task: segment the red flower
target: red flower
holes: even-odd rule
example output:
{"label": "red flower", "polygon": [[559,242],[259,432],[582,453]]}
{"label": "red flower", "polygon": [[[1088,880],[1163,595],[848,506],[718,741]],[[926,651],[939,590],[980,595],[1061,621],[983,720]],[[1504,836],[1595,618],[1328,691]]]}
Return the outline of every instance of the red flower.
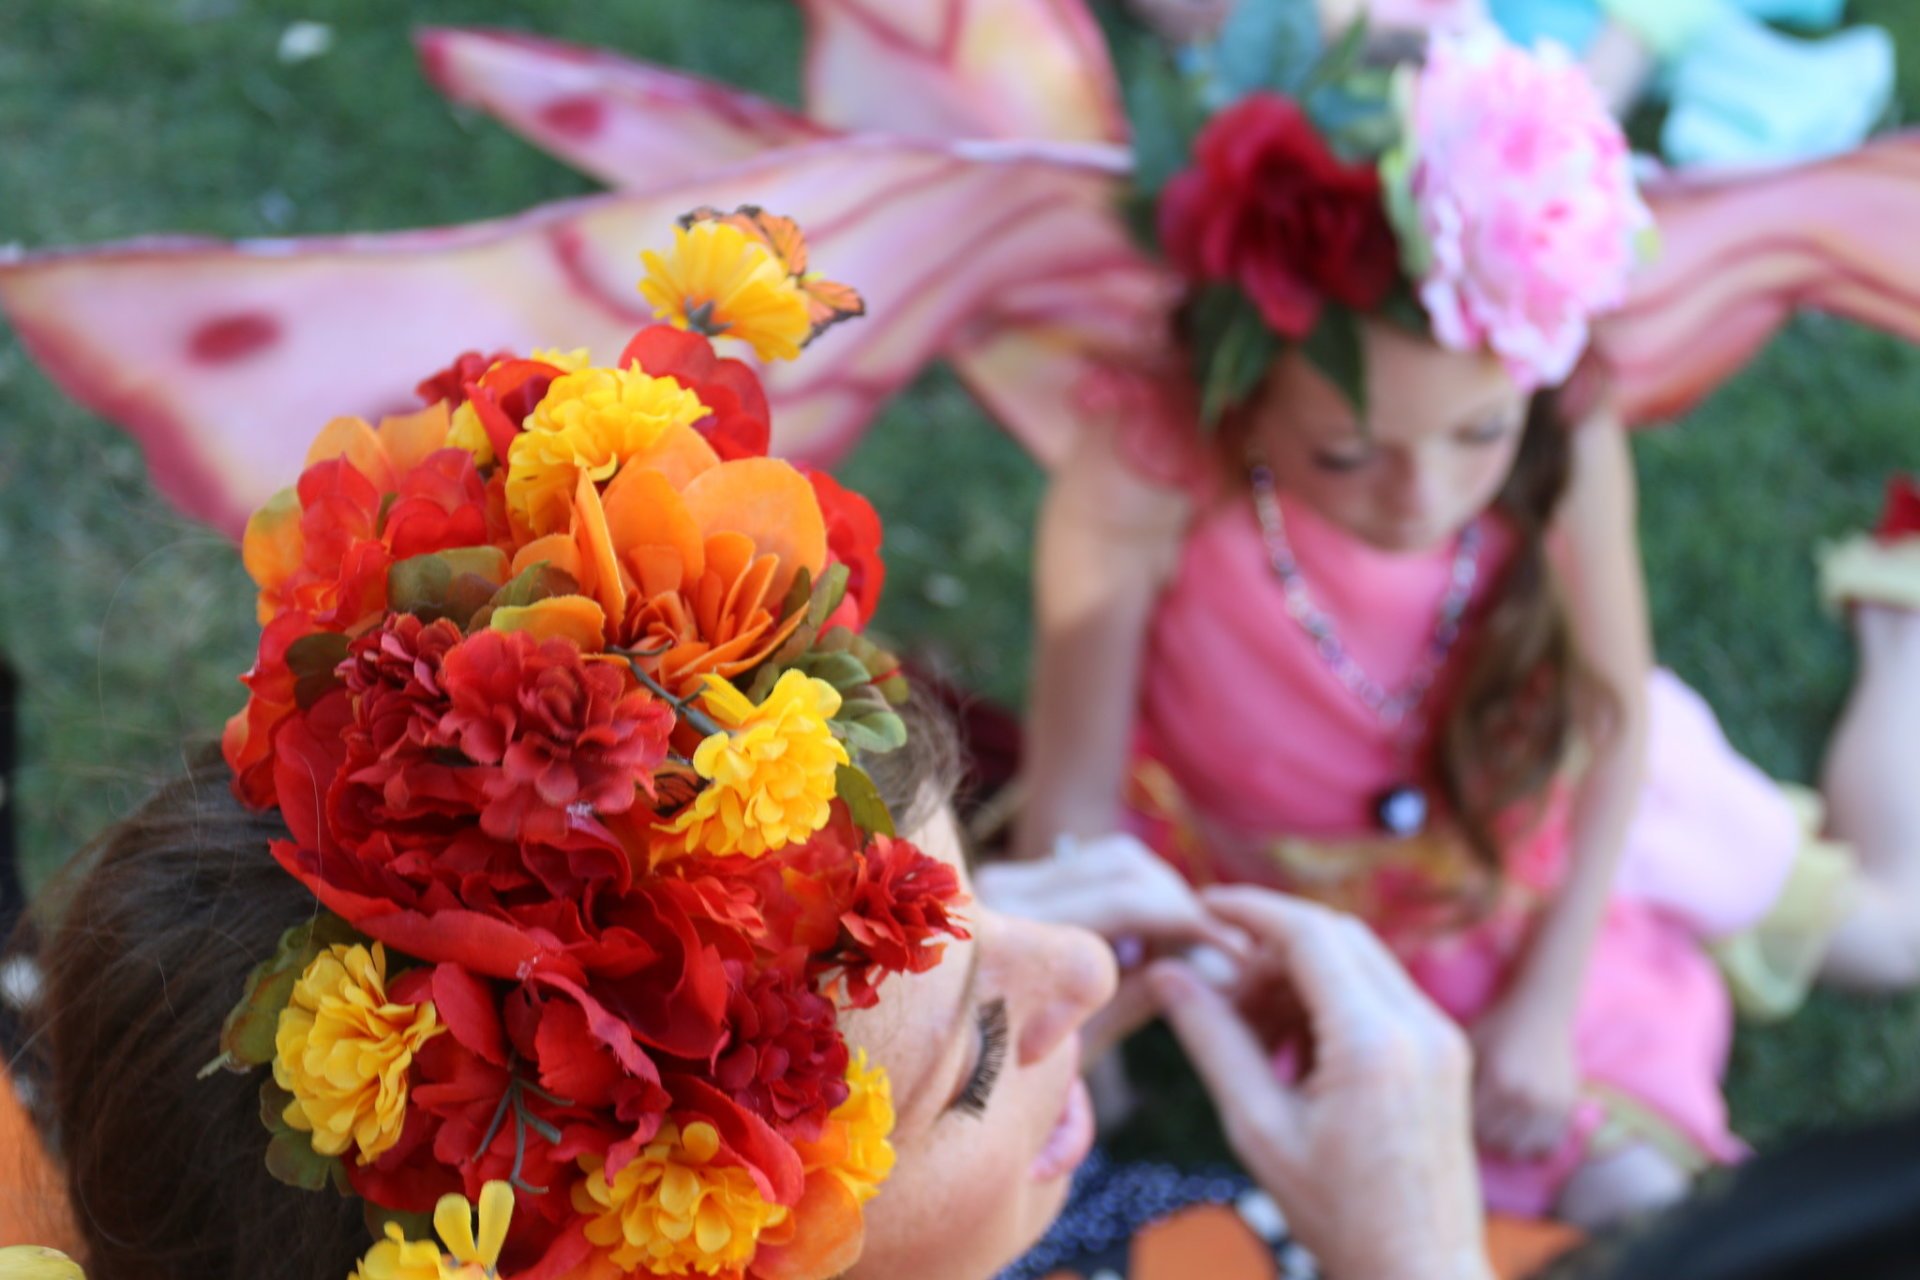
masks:
{"label": "red flower", "polygon": [[1886,508],[1875,534],[1880,542],[1889,543],[1920,535],[1920,484],[1911,476],[1903,475],[1892,478],[1888,484]]}
{"label": "red flower", "polygon": [[240,679],[250,692],[246,706],[229,719],[222,736],[223,755],[235,775],[234,790],[243,803],[258,810],[275,805],[272,744],[275,728],[296,710],[296,679],[288,665],[287,648],[317,629],[310,615],[296,611],[280,614],[263,629],[254,666]]}
{"label": "red flower", "polygon": [[770,412],[763,388],[752,368],[736,358],[717,358],[707,337],[665,325],[653,325],[639,331],[622,353],[617,366],[624,369],[637,360],[642,371],[656,377],[670,376],[697,396],[712,412],[694,425],[723,460],[766,456],[770,441]]}
{"label": "red flower", "polygon": [[489,524],[488,491],[470,453],[461,449],[441,449],[427,456],[420,464],[400,478],[398,490],[388,505],[382,531],[383,540],[396,560],[457,548],[481,546],[500,541]]}
{"label": "red flower", "polygon": [[476,380],[466,385],[466,396],[479,418],[500,463],[505,464],[513,440],[554,381],[564,375],[564,370],[543,361],[509,358],[488,369]]}
{"label": "red flower", "polygon": [[827,1115],[848,1097],[846,1073],[850,1053],[836,1026],[837,1014],[831,1002],[807,987],[801,978],[784,969],[771,969],[750,977],[738,963],[727,966],[733,986],[726,1017],[728,1037],[709,1063],[714,1083],[741,1105],[777,1125],[787,1135],[815,1140]]}
{"label": "red flower", "polygon": [[1297,341],[1311,335],[1323,305],[1330,301],[1361,311],[1381,305],[1399,277],[1398,252],[1374,166],[1344,163],[1331,151],[1298,103],[1281,95],[1256,92],[1212,118],[1197,141],[1194,166],[1176,177],[1164,191],[1159,212],[1159,237],[1173,263],[1193,280],[1237,282],[1275,332]]}
{"label": "red flower", "polygon": [[881,522],[872,505],[862,496],[846,489],[824,471],[807,471],[826,522],[830,556],[849,567],[848,596],[857,610],[856,630],[870,622],[877,607],[886,576],[886,567],[879,550],[883,534]]}
{"label": "red flower", "polygon": [[447,656],[444,672],[450,705],[438,728],[470,760],[485,767],[480,825],[490,836],[564,844],[586,809],[602,814],[626,813],[640,793],[652,794],[651,770],[664,760],[675,717],[671,708],[645,691],[629,687],[627,674],[611,663],[585,661],[577,646],[561,638],[539,642],[527,634],[481,631]]}
{"label": "red flower", "polygon": [[472,349],[460,354],[447,366],[420,382],[416,389],[424,404],[429,406],[444,401],[451,406],[464,402],[467,385],[481,378],[494,363],[513,358],[513,352],[503,350],[488,356]]}

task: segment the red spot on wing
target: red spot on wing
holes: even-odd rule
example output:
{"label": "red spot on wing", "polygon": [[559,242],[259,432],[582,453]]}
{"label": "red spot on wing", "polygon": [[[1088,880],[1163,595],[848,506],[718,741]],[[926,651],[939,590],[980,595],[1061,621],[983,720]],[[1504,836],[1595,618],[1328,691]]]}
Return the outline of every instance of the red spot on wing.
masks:
{"label": "red spot on wing", "polygon": [[195,329],[189,341],[189,354],[194,361],[205,364],[225,364],[243,359],[277,342],[280,336],[280,323],[266,312],[252,311],[236,313],[209,320]]}
{"label": "red spot on wing", "polygon": [[540,110],[540,121],[556,133],[575,139],[589,138],[600,132],[605,125],[607,107],[601,99],[587,95],[574,95],[553,100]]}

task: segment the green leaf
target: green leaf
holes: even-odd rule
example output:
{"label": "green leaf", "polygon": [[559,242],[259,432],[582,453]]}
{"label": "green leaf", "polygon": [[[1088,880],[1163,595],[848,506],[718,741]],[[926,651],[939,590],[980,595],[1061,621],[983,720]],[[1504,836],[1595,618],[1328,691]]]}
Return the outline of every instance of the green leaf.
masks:
{"label": "green leaf", "polygon": [[1364,361],[1359,317],[1349,309],[1338,305],[1327,305],[1323,310],[1314,331],[1302,345],[1303,352],[1316,368],[1336,386],[1348,400],[1358,418],[1364,421],[1367,406]]}
{"label": "green leaf", "polygon": [[807,623],[816,633],[845,598],[850,578],[850,571],[847,565],[837,562],[827,567],[813,591],[809,605]]}
{"label": "green leaf", "polygon": [[390,607],[397,611],[411,613],[428,622],[447,617],[465,630],[479,611],[488,606],[508,575],[511,566],[504,552],[491,546],[454,549],[402,560],[389,568],[388,585]]}
{"label": "green leaf", "polygon": [[336,670],[348,655],[348,640],[345,635],[331,632],[316,632],[293,642],[287,649],[285,657],[290,672],[295,678],[294,692],[296,704],[302,710],[309,709],[327,693],[341,684]]}
{"label": "green leaf", "polygon": [[1254,91],[1269,90],[1297,97],[1322,56],[1324,46],[1321,20],[1315,0],[1239,0],[1222,29],[1212,51],[1215,70],[1223,96],[1228,102]]}
{"label": "green leaf", "polygon": [[807,605],[813,593],[811,571],[803,566],[798,570],[779,611],[779,618],[783,621]]}
{"label": "green leaf", "polygon": [[865,704],[857,714],[850,716],[844,712],[833,720],[834,727],[850,749],[869,756],[889,753],[905,746],[908,738],[907,728],[903,719],[884,704]]}
{"label": "green leaf", "polygon": [[1236,286],[1221,284],[1207,287],[1197,298],[1193,310],[1193,338],[1202,391],[1202,427],[1212,430],[1227,411],[1246,400],[1258,386],[1279,350],[1279,339],[1266,324],[1255,306]]}
{"label": "green leaf", "polygon": [[896,835],[892,817],[871,777],[857,766],[843,765],[838,768],[836,776],[836,794],[846,805],[855,822],[869,832],[890,836]]}
{"label": "green leaf", "polygon": [[[1124,82],[1134,158],[1134,187],[1149,204],[1175,175],[1189,166],[1194,143],[1207,118],[1199,87],[1178,72],[1167,50],[1156,42],[1138,46],[1129,60]],[[1145,221],[1150,231],[1153,222],[1150,216]]]}
{"label": "green leaf", "polygon": [[275,1055],[274,1042],[280,1015],[289,1002],[295,984],[312,960],[329,946],[361,940],[344,921],[326,912],[283,933],[274,954],[250,972],[241,999],[224,1022],[220,1042],[222,1056],[217,1061],[231,1070],[243,1071],[270,1063]]}
{"label": "green leaf", "polygon": [[500,588],[489,601],[494,608],[525,607],[546,599],[579,593],[579,584],[571,574],[554,567],[547,561],[540,561],[530,566]]}
{"label": "green leaf", "polygon": [[268,1079],[262,1082],[260,1093],[260,1117],[270,1134],[265,1164],[270,1175],[283,1184],[307,1191],[323,1191],[331,1187],[343,1194],[351,1194],[344,1164],[340,1158],[323,1155],[313,1150],[310,1135],[294,1128],[285,1120],[284,1113],[293,1096]]}

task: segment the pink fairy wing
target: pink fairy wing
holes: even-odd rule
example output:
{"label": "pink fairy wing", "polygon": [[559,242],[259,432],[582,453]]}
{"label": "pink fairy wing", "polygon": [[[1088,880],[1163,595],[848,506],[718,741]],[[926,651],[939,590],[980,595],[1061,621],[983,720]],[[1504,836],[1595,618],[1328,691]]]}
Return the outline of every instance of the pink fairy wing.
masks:
{"label": "pink fairy wing", "polygon": [[1663,236],[1661,257],[1638,279],[1627,307],[1598,326],[1594,349],[1612,374],[1628,420],[1640,423],[1679,417],[1746,364],[1797,309],[1823,310],[1920,343],[1920,213],[1920,131],[1887,136],[1847,155],[1801,167],[1736,177],[1671,179],[1649,192]]}
{"label": "pink fairy wing", "polygon": [[618,189],[653,188],[743,161],[767,151],[820,140],[832,132],[777,104],[699,77],[627,59],[605,51],[508,31],[428,27],[416,35],[417,51],[428,79],[451,100],[485,111],[559,159]]}
{"label": "pink fairy wing", "polygon": [[809,24],[804,88],[810,117],[829,126],[933,138],[1005,138],[1063,141],[1120,141],[1128,136],[1117,81],[1102,33],[1083,0],[801,0]]}
{"label": "pink fairy wing", "polygon": [[609,360],[649,316],[635,288],[640,247],[659,243],[674,216],[693,206],[763,201],[801,219],[821,270],[862,287],[875,317],[856,343],[850,326],[825,337],[799,362],[766,370],[778,453],[827,466],[867,420],[990,301],[1024,281],[1096,272],[1112,245],[1078,234],[1116,156],[1066,148],[950,146],[869,139],[826,142],[766,156],[694,182],[543,207],[509,219],[446,230],[277,242],[152,241],[0,259],[0,299],[26,348],[71,396],[129,429],[145,445],[157,483],[185,510],[237,534],[247,514],[297,474],[314,431],[337,414],[380,415],[416,406],[413,385],[464,349],[585,346]]}

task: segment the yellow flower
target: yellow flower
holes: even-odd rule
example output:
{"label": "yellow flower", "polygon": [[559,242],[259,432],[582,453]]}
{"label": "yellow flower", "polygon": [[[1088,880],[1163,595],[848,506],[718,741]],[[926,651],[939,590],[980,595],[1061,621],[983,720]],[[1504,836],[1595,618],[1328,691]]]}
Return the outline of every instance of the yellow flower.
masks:
{"label": "yellow flower", "polygon": [[588,368],[556,378],[511,445],[506,493],[509,512],[535,538],[569,528],[577,477],[584,470],[596,483],[608,480],[625,460],[650,448],[670,426],[692,426],[709,412],[696,395],[669,377],[655,378],[640,371],[637,364],[626,370]]}
{"label": "yellow flower", "polygon": [[84,1271],[63,1253],[52,1249],[35,1246],[0,1247],[0,1280],[85,1280]]}
{"label": "yellow flower", "polygon": [[474,1232],[474,1206],[463,1196],[452,1192],[438,1200],[434,1217],[435,1228],[450,1258],[430,1241],[407,1241],[399,1224],[388,1222],[384,1239],[373,1245],[348,1280],[489,1280],[497,1275],[498,1262],[511,1221],[514,1199],[509,1183],[492,1180],[483,1186],[478,1209],[479,1233],[477,1241]]}
{"label": "yellow flower", "polygon": [[828,1123],[843,1127],[845,1147],[832,1169],[861,1204],[871,1200],[894,1168],[895,1154],[888,1139],[895,1122],[888,1076],[883,1068],[869,1066],[865,1050],[859,1050],[849,1065],[846,1078],[851,1090],[848,1097],[832,1114]]}
{"label": "yellow flower", "polygon": [[453,413],[446,443],[447,447],[465,449],[473,455],[476,467],[487,467],[495,461],[495,453],[489,436],[472,404],[463,400]]}
{"label": "yellow flower", "polygon": [[587,1176],[571,1194],[575,1210],[586,1217],[586,1237],[623,1271],[657,1275],[734,1275],[753,1259],[761,1232],[784,1223],[790,1210],[763,1198],[745,1168],[713,1165],[720,1146],[718,1131],[710,1123],[694,1122],[684,1129],[667,1120],[651,1143],[609,1183],[597,1156],[580,1159]]}
{"label": "yellow flower", "polygon": [[693,769],[709,783],[667,830],[684,838],[684,852],[754,857],[810,837],[827,823],[839,766],[849,763],[849,755],[828,724],[841,705],[841,696],[832,684],[789,670],[757,708],[725,678],[707,675],[701,707],[722,728],[704,739],[693,755]]}
{"label": "yellow flower", "polygon": [[338,1156],[357,1146],[360,1164],[369,1164],[397,1142],[404,1123],[408,1093],[407,1077],[415,1052],[444,1029],[431,1002],[414,1005],[388,1003],[386,996],[386,955],[380,943],[370,950],[360,945],[335,945],[318,955],[303,973],[277,1023],[273,1077],[292,1097],[282,1116],[291,1127],[310,1134],[315,1152]]}
{"label": "yellow flower", "polygon": [[555,348],[534,348],[531,353],[531,359],[548,364],[569,373],[578,372],[589,367],[592,363],[589,348],[583,347],[565,351]]}
{"label": "yellow flower", "polygon": [[769,248],[734,225],[703,220],[690,227],[676,227],[673,249],[665,256],[649,250],[641,255],[647,273],[639,290],[654,307],[654,316],[678,327],[712,336],[729,336],[749,343],[761,360],[794,359],[812,332],[813,323],[805,293]]}

